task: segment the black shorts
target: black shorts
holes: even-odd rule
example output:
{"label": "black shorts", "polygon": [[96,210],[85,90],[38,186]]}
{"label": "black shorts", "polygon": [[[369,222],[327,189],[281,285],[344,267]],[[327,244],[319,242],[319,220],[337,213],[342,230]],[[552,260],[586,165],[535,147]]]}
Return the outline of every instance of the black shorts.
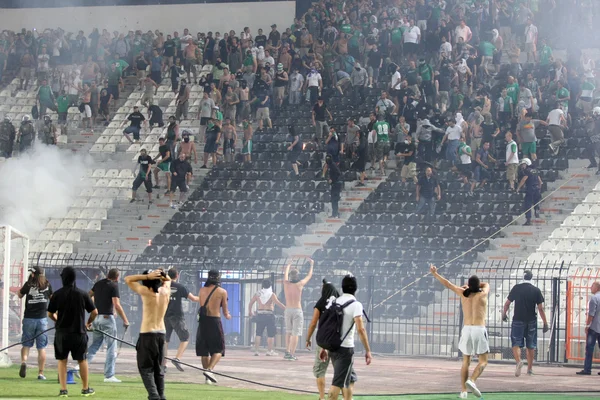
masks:
{"label": "black shorts", "polygon": [[54,340],[55,358],[58,360],[67,360],[70,352],[73,360],[78,361],[82,361],[87,359],[87,351],[88,337],[86,333],[65,333],[57,330],[55,336]]}
{"label": "black shorts", "polygon": [[198,356],[205,357],[217,354],[225,355],[225,348],[224,335],[220,317],[212,317],[206,316],[201,318],[197,331],[196,342],[196,355]]}
{"label": "black shorts", "polygon": [[133,183],[132,190],[135,191],[143,184],[144,184],[147,193],[152,193],[152,182],[151,175],[146,179],[139,174],[138,174]]}
{"label": "black shorts", "polygon": [[172,177],[171,181],[170,192],[175,192],[178,187],[181,193],[186,193],[187,191],[187,187],[185,179],[185,177],[177,177]]}
{"label": "black shorts", "polygon": [[217,144],[215,135],[211,134],[207,136],[206,141],[204,148],[204,153],[211,154],[216,153],[218,149],[218,144]]}
{"label": "black shorts", "polygon": [[58,115],[58,122],[61,123],[66,123],[67,121],[67,117],[68,113],[66,112],[59,112]]}
{"label": "black shorts", "polygon": [[271,338],[275,337],[276,333],[275,317],[274,314],[256,314],[256,336],[261,336],[266,328],[268,337]]}
{"label": "black shorts", "polygon": [[108,85],[107,88],[107,92],[113,96],[113,100],[118,100],[119,98],[119,86],[117,85]]}
{"label": "black shorts", "polygon": [[205,126],[209,124],[207,123],[212,119],[209,117],[201,117],[200,120],[200,124],[201,126]]}
{"label": "black shorts", "polygon": [[184,317],[182,316],[172,315],[174,316],[165,316],[164,320],[166,331],[166,337],[165,335],[166,342],[169,342],[172,332],[175,331],[181,343],[189,341],[190,335],[186,325]]}
{"label": "black shorts", "polygon": [[457,169],[459,170],[460,174],[470,179],[471,178],[473,177],[473,165],[474,164],[471,163],[467,164],[457,164]]}
{"label": "black shorts", "polygon": [[300,151],[293,150],[288,153],[288,159],[291,164],[292,162],[292,164],[297,162],[300,155],[301,155],[301,151]]}
{"label": "black shorts", "polygon": [[418,44],[416,43],[407,42],[409,43],[404,43],[404,50],[405,54],[417,54],[418,52]]}
{"label": "black shorts", "polygon": [[333,351],[329,352],[329,355],[334,368],[334,374],[331,385],[340,388],[349,388],[351,383],[356,382],[357,379],[353,369],[353,359],[354,349],[341,347],[340,349],[334,352]]}

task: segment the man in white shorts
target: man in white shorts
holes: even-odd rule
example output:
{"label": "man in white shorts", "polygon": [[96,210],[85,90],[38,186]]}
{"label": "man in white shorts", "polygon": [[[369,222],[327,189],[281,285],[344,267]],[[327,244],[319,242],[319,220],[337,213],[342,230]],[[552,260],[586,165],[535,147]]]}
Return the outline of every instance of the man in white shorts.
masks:
{"label": "man in white shorts", "polygon": [[284,291],[286,302],[285,316],[286,332],[286,351],[283,359],[292,361],[297,360],[295,353],[298,343],[299,338],[302,334],[303,328],[303,314],[301,301],[303,288],[312,277],[314,265],[314,261],[309,258],[310,266],[310,270],[304,279],[299,280],[299,271],[295,268],[290,270],[291,264],[286,265],[284,273]]}
{"label": "man in white shorts", "polygon": [[[468,285],[460,287],[455,285],[437,273],[437,269],[434,265],[430,265],[430,273],[447,288],[451,290],[460,297],[464,318],[464,323],[458,348],[463,354],[463,362],[461,370],[461,391],[459,398],[467,399],[468,395],[467,388],[471,390],[476,397],[482,397],[481,391],[477,387],[475,383],[486,367],[488,362],[489,344],[487,331],[485,325],[487,317],[488,294],[490,289],[488,283],[481,283],[478,277],[474,275],[469,278]],[[478,363],[469,379],[469,368],[472,356],[478,356]]]}

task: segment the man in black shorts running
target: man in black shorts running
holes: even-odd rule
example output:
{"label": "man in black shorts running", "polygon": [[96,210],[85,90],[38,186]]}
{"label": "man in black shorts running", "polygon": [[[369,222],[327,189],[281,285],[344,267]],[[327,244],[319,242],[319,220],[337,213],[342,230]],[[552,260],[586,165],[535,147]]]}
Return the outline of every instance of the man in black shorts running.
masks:
{"label": "man in black shorts running", "polygon": [[133,183],[132,190],[132,198],[129,203],[132,203],[136,201],[136,193],[138,189],[143,183],[145,187],[148,194],[149,204],[152,204],[152,192],[151,165],[156,163],[147,153],[145,149],[140,149],[140,155],[138,158],[138,163],[140,167],[138,174],[135,179]]}
{"label": "man in black shorts running", "polygon": [[225,348],[224,335],[221,320],[221,307],[226,319],[230,320],[231,316],[228,309],[228,300],[227,291],[220,287],[220,272],[216,270],[210,270],[208,273],[208,278],[204,286],[200,289],[199,294],[200,311],[199,312],[199,323],[196,340],[196,355],[201,357],[202,365],[206,370],[204,373],[206,384],[218,383],[212,371],[223,356],[225,352]]}
{"label": "man in black shorts running", "polygon": [[[67,384],[67,365],[69,352],[78,363],[82,384],[81,395],[85,397],[94,395],[94,390],[89,387],[88,380],[87,346],[88,340],[86,328],[91,329],[92,324],[98,313],[89,295],[83,291],[75,287],[76,273],[74,267],[65,267],[61,273],[63,287],[55,292],[51,298],[48,307],[48,317],[54,321],[56,330],[54,341],[55,357],[58,361],[58,368],[60,388],[59,397],[68,397]],[[85,316],[86,311],[91,314],[85,323]]]}
{"label": "man in black shorts running", "polygon": [[189,174],[193,174],[193,170],[191,165],[187,159],[187,155],[184,153],[180,153],[178,158],[172,162],[170,168],[172,177],[171,180],[171,186],[169,192],[171,208],[177,208],[173,200],[175,191],[179,188],[180,194],[178,205],[182,205],[188,189],[186,178]]}
{"label": "man in black shorts running", "polygon": [[[256,334],[254,344],[254,355],[259,357],[259,349],[261,342],[261,336],[266,328],[268,337],[267,342],[268,347],[267,356],[277,356],[273,349],[276,330],[274,310],[274,306],[276,305],[285,310],[285,306],[281,303],[272,289],[271,281],[268,278],[262,281],[262,289],[254,295],[249,304],[249,314],[251,317],[255,316],[256,328]],[[258,306],[256,314],[253,311],[253,307],[256,302]]]}
{"label": "man in black shorts running", "polygon": [[191,301],[198,302],[198,297],[190,293],[185,286],[177,282],[179,276],[178,272],[174,267],[168,270],[168,275],[171,280],[170,301],[164,319],[166,332],[165,339],[165,345],[164,354],[165,360],[163,364],[166,373],[166,357],[168,357],[168,346],[172,332],[175,331],[179,339],[180,343],[175,357],[172,361],[173,365],[182,373],[184,370],[181,365],[177,362],[183,354],[189,342],[189,331],[186,325],[182,305],[182,299],[187,299]]}

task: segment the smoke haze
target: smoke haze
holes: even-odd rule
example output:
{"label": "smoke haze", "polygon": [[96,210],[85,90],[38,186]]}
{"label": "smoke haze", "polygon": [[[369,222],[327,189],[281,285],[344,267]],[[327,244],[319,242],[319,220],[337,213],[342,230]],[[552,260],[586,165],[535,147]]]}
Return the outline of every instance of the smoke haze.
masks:
{"label": "smoke haze", "polygon": [[85,175],[86,167],[92,163],[87,161],[80,155],[36,142],[32,151],[7,160],[0,165],[0,224],[8,224],[28,235],[32,240],[44,229],[48,219],[53,218],[63,218],[83,186],[82,179]]}

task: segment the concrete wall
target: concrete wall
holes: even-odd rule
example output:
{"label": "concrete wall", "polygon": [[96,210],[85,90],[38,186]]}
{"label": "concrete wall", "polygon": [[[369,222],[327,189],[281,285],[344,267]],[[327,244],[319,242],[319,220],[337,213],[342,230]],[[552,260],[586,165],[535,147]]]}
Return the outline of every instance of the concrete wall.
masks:
{"label": "concrete wall", "polygon": [[252,34],[256,34],[258,28],[262,28],[267,35],[270,30],[270,25],[277,24],[280,33],[292,24],[295,13],[295,1],[275,1],[269,2],[167,5],[145,6],[121,6],[7,9],[0,9],[0,28],[16,31],[24,28],[42,31],[46,28],[61,28],[68,32],[75,32],[82,29],[88,35],[94,27],[122,32],[139,29],[143,31],[160,29],[165,35],[177,31],[181,34],[184,28],[189,28],[193,36],[197,32],[219,31],[223,33],[232,29],[238,34],[246,26],[250,27]]}

